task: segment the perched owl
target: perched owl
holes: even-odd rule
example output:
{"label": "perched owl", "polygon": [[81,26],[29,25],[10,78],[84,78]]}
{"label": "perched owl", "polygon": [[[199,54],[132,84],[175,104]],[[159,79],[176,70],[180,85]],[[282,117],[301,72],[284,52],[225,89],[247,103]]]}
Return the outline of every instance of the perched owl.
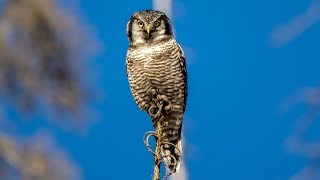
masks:
{"label": "perched owl", "polygon": [[[127,52],[126,63],[127,74],[132,94],[136,103],[141,110],[146,111],[151,118],[155,129],[159,120],[162,128],[162,141],[164,141],[162,154],[166,165],[173,173],[179,171],[182,150],[181,137],[181,132],[183,116],[186,107],[187,91],[187,74],[184,54],[180,46],[173,37],[172,27],[169,18],[163,12],[151,10],[143,10],[132,15],[127,25],[127,34],[130,44]],[[163,107],[159,107],[159,101],[163,102]]]}

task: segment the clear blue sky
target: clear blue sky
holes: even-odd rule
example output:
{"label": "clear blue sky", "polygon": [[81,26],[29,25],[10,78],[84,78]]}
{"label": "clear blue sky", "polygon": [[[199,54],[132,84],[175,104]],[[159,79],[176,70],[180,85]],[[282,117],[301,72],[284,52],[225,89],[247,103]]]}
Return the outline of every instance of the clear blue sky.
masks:
{"label": "clear blue sky", "polygon": [[[185,153],[189,176],[191,180],[274,180],[286,179],[307,163],[306,159],[288,154],[284,149],[283,143],[291,131],[297,113],[279,114],[279,106],[289,95],[306,86],[316,86],[319,81],[320,53],[320,23],[315,24],[290,42],[279,46],[273,45],[270,41],[271,32],[278,26],[289,22],[297,15],[307,10],[310,1],[274,0],[263,1],[249,0],[226,0],[202,2],[198,1],[186,0],[184,1],[175,1],[174,18],[174,25],[179,43],[186,48],[189,80],[189,99],[184,124],[184,129],[187,143]],[[103,117],[101,121],[90,126],[86,135],[76,135],[63,131],[58,131],[57,142],[63,146],[83,171],[84,179],[95,180],[119,180],[130,179],[135,180],[150,179],[152,171],[152,157],[143,144],[142,138],[144,133],[153,129],[147,114],[137,109],[130,92],[125,71],[125,58],[128,44],[125,32],[126,24],[131,14],[139,10],[152,8],[152,0],[82,1],[80,3],[80,11],[88,23],[94,27],[97,37],[104,44],[105,50],[93,63],[99,74],[99,83],[106,96],[99,103],[97,110]]]}

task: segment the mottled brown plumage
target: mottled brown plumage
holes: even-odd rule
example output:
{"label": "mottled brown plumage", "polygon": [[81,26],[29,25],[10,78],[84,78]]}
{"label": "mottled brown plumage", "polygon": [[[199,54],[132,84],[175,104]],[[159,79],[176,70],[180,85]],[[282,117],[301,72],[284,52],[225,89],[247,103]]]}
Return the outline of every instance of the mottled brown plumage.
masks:
{"label": "mottled brown plumage", "polygon": [[[127,73],[130,86],[134,99],[140,109],[146,111],[152,119],[155,129],[159,119],[162,126],[163,135],[162,140],[173,144],[177,147],[170,145],[164,145],[164,155],[170,154],[174,156],[177,161],[180,162],[182,149],[181,140],[181,132],[183,116],[186,107],[187,91],[187,74],[184,54],[181,48],[174,38],[172,33],[172,29],[170,21],[164,13],[158,11],[146,10],[135,13],[130,19],[127,26],[127,33],[130,43],[127,55]],[[179,162],[177,167],[171,166],[172,159],[169,157],[166,161],[172,171],[175,172],[179,170]],[[162,111],[160,111],[156,104],[160,101],[165,103]]]}

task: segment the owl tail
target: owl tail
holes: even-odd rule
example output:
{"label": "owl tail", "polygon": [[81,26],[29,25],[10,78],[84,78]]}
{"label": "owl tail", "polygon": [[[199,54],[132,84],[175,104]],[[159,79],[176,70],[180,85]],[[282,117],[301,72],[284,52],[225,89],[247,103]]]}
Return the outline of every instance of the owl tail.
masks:
{"label": "owl tail", "polygon": [[183,114],[181,113],[173,113],[169,115],[166,115],[160,120],[162,125],[162,144],[161,153],[165,164],[167,169],[168,169],[173,173],[178,172],[180,168],[180,164],[182,157],[182,149],[181,134],[182,122]]}
{"label": "owl tail", "polygon": [[179,140],[176,144],[166,143],[163,144],[162,154],[164,162],[167,168],[173,173],[179,172],[182,156],[182,143],[180,138]]}

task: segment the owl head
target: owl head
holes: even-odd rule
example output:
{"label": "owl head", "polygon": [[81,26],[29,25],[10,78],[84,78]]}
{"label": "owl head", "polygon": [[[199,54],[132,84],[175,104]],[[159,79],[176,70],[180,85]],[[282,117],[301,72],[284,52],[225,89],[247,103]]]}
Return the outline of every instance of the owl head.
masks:
{"label": "owl head", "polygon": [[133,14],[127,24],[127,35],[129,40],[131,44],[142,44],[148,42],[158,42],[162,40],[173,36],[171,23],[169,19],[163,12],[152,10],[142,10],[144,11],[140,11]]}

